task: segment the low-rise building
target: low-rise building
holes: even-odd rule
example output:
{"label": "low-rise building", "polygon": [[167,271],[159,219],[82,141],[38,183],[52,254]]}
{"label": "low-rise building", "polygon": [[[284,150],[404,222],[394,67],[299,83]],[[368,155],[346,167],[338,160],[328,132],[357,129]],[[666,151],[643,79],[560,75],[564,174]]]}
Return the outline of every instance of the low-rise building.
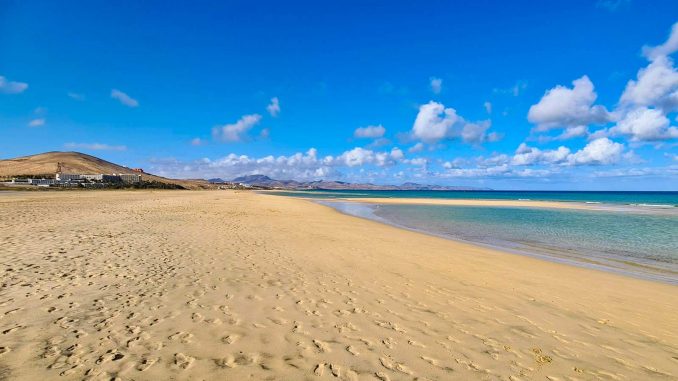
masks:
{"label": "low-rise building", "polygon": [[137,183],[141,182],[141,180],[142,176],[138,174],[118,174],[119,179],[120,178],[122,182],[127,183]]}
{"label": "low-rise building", "polygon": [[73,174],[63,173],[57,172],[55,177],[57,181],[65,182],[66,181],[76,180],[80,180],[82,175],[78,174]]}

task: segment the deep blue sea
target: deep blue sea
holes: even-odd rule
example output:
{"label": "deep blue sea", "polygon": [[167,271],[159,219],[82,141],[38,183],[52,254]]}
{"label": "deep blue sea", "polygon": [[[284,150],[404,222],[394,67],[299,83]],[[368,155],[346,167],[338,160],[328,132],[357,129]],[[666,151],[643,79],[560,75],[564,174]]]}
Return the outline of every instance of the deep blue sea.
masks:
{"label": "deep blue sea", "polygon": [[[562,262],[678,284],[678,196],[678,192],[529,192],[485,191],[479,192],[395,191],[305,191],[301,192],[275,192],[280,195],[323,199],[322,203],[346,213],[426,233]],[[369,204],[341,201],[355,197],[442,198],[465,199],[538,200],[596,203],[596,210],[550,209],[546,208],[424,205]]]}
{"label": "deep blue sea", "polygon": [[446,199],[476,199],[499,200],[525,200],[610,203],[619,204],[644,204],[674,206],[678,207],[678,191],[670,192],[633,192],[611,191],[375,191],[353,190],[311,190],[307,191],[285,191],[275,192],[276,194],[292,196],[298,196],[314,198],[361,198],[365,197],[378,198],[423,198]]}

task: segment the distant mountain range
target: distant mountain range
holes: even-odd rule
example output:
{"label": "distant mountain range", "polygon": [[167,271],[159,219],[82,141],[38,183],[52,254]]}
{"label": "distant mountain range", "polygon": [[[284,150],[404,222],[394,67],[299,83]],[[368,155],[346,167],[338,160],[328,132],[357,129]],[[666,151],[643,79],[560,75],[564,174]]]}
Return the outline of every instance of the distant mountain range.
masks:
{"label": "distant mountain range", "polygon": [[265,188],[289,189],[294,190],[314,189],[321,190],[489,190],[489,188],[483,188],[459,186],[447,186],[420,184],[409,182],[398,185],[379,185],[368,183],[351,183],[339,181],[329,181],[321,180],[317,181],[301,182],[293,180],[276,180],[264,175],[257,174],[239,177],[233,179],[229,181],[218,178],[209,179],[209,183],[233,183]]}

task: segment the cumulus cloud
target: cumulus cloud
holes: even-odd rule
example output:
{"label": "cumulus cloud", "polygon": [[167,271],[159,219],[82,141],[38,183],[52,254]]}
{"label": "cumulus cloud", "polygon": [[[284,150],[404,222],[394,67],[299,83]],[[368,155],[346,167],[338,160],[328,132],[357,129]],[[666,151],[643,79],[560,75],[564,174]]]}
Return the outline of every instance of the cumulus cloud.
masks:
{"label": "cumulus cloud", "polygon": [[11,94],[16,94],[21,93],[28,88],[28,84],[23,82],[11,81],[7,80],[5,76],[0,76],[0,93]]}
{"label": "cumulus cloud", "polygon": [[262,117],[258,114],[243,115],[238,121],[232,124],[228,124],[221,126],[213,127],[212,134],[215,139],[224,142],[236,142],[241,141],[245,138],[248,131],[253,127],[259,123]]}
{"label": "cumulus cloud", "polygon": [[662,44],[654,47],[646,46],[643,47],[643,55],[649,59],[654,60],[660,57],[664,57],[678,51],[678,21],[672,25],[671,31],[667,40]]}
{"label": "cumulus cloud", "polygon": [[647,66],[639,70],[636,79],[628,82],[620,98],[619,106],[615,111],[617,124],[609,130],[602,130],[595,133],[596,136],[625,136],[634,142],[659,141],[678,138],[678,129],[671,126],[667,114],[678,111],[678,72],[674,66],[674,61],[667,56],[678,51],[678,23],[673,25],[669,38],[663,44],[652,47],[645,46],[642,53],[650,62]]}
{"label": "cumulus cloud", "polygon": [[118,100],[121,104],[122,104],[129,107],[137,107],[139,106],[139,102],[125,93],[121,91],[116,89],[112,89],[110,94],[111,98]]}
{"label": "cumulus cloud", "polygon": [[475,123],[466,123],[462,128],[460,136],[464,142],[471,144],[478,144],[486,142],[493,142],[497,141],[501,139],[501,135],[495,132],[487,133],[487,131],[491,126],[491,122],[488,120]]}
{"label": "cumulus cloud", "polygon": [[427,104],[421,105],[412,129],[412,133],[414,137],[426,143],[432,144],[446,138],[451,137],[452,127],[461,120],[454,109],[450,108],[446,108],[443,104],[432,101]]}
{"label": "cumulus cloud", "polygon": [[123,145],[113,145],[98,143],[77,143],[71,142],[64,144],[64,147],[68,149],[74,149],[97,150],[101,150],[122,151],[126,151],[127,147]]}
{"label": "cumulus cloud", "polygon": [[605,123],[611,118],[604,106],[594,105],[597,95],[594,90],[594,85],[586,75],[572,82],[574,87],[570,88],[559,85],[547,91],[538,103],[530,107],[528,114],[528,120],[537,125],[537,131],[546,131],[557,128],[563,128]]}
{"label": "cumulus cloud", "polygon": [[495,133],[488,134],[487,131],[490,126],[490,121],[484,121],[473,123],[467,121],[457,114],[456,110],[452,108],[446,108],[443,104],[433,101],[420,106],[419,110],[411,131],[411,136],[415,139],[427,144],[434,144],[442,140],[448,139],[461,138],[465,143],[474,144],[478,144],[488,141],[496,141],[501,137]]}
{"label": "cumulus cloud", "polygon": [[270,115],[274,117],[278,116],[281,110],[280,108],[279,99],[276,97],[272,97],[270,103],[267,107],[267,110]]}
{"label": "cumulus cloud", "polygon": [[590,142],[582,149],[572,154],[568,155],[568,163],[572,165],[594,165],[613,164],[619,162],[622,157],[624,147],[622,144],[614,142],[607,138],[599,138]]}
{"label": "cumulus cloud", "polygon": [[425,147],[423,143],[421,142],[419,142],[417,143],[408,149],[408,152],[412,153],[421,152]]}
{"label": "cumulus cloud", "polygon": [[334,165],[341,165],[349,167],[364,166],[362,165],[372,164],[381,167],[394,165],[399,161],[403,160],[404,156],[403,151],[396,147],[389,152],[377,152],[359,147],[357,147],[350,150],[346,151],[332,160],[328,159],[327,163]]}
{"label": "cumulus cloud", "polygon": [[511,165],[526,166],[540,164],[545,164],[549,165],[556,164],[560,164],[566,162],[571,152],[569,148],[561,146],[554,150],[541,150],[537,148],[528,146],[523,142],[518,148],[511,160]]}
{"label": "cumulus cloud", "polygon": [[46,122],[46,119],[44,118],[35,118],[37,119],[32,119],[28,124],[29,127],[37,127],[44,126]]}
{"label": "cumulus cloud", "polygon": [[631,141],[657,141],[675,138],[678,138],[678,128],[670,126],[670,121],[660,110],[643,107],[632,110],[627,115],[608,131],[613,136],[619,136],[621,135],[629,137]]}
{"label": "cumulus cloud", "polygon": [[439,94],[442,90],[442,84],[443,80],[440,78],[435,77],[431,77],[430,79],[430,83],[431,91],[435,94]]}
{"label": "cumulus cloud", "polygon": [[219,177],[228,179],[244,175],[263,174],[278,179],[314,180],[341,177],[340,168],[350,169],[355,168],[362,170],[364,165],[385,168],[405,160],[403,152],[398,148],[394,148],[390,151],[378,152],[367,149],[356,147],[337,156],[329,156],[320,157],[316,149],[312,148],[305,152],[298,152],[289,156],[266,156],[257,158],[244,155],[231,154],[216,160],[211,160],[206,158],[190,162],[184,162],[173,159],[152,159],[152,170],[160,175],[173,177],[186,178],[200,176],[207,178],[214,177]]}
{"label": "cumulus cloud", "polygon": [[382,137],[385,133],[385,128],[381,125],[369,125],[371,126],[361,127],[357,128],[354,132],[354,137],[359,138],[378,138]]}
{"label": "cumulus cloud", "polygon": [[657,106],[668,112],[678,109],[678,73],[675,68],[672,61],[669,57],[659,56],[654,58],[647,67],[640,69],[637,75],[637,79],[629,81],[621,97],[620,101],[621,105],[627,108],[638,106]]}

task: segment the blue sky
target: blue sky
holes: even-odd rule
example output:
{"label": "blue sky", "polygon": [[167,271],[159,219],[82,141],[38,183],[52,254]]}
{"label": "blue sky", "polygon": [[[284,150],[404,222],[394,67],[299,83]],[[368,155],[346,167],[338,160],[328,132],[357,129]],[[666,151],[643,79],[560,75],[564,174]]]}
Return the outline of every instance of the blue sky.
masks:
{"label": "blue sky", "polygon": [[387,1],[227,2],[196,2],[190,5],[148,1],[99,2],[0,1],[0,159],[55,150],[76,150],[171,177],[206,178],[261,173],[277,178],[328,179],[382,183],[406,182],[486,186],[501,189],[565,189],[678,190],[678,73],[673,62],[678,46],[678,2],[618,0],[551,2],[411,2],[405,5]]}

